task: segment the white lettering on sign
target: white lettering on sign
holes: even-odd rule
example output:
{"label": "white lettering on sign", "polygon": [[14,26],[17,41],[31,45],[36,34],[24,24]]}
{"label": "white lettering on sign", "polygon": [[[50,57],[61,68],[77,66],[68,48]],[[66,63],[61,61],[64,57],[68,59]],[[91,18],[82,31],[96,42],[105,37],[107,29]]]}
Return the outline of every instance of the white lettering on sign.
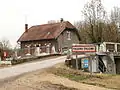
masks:
{"label": "white lettering on sign", "polygon": [[96,48],[95,45],[91,44],[74,44],[72,47],[72,51],[75,52],[96,52]]}

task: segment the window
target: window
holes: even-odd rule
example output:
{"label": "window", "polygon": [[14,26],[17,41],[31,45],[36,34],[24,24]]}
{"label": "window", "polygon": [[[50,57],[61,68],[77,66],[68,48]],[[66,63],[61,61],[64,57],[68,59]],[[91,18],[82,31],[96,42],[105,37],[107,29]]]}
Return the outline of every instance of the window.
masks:
{"label": "window", "polygon": [[67,40],[71,40],[71,35],[70,31],[67,31]]}
{"label": "window", "polygon": [[115,45],[113,44],[106,44],[106,50],[111,51],[109,52],[114,52],[115,48]]}
{"label": "window", "polygon": [[120,52],[120,44],[117,44],[117,52]]}

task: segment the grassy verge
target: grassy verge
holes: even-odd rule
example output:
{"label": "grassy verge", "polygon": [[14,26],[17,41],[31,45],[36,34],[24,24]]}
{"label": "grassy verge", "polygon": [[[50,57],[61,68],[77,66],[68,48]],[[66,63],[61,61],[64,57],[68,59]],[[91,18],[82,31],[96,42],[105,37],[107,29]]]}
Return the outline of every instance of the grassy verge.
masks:
{"label": "grassy verge", "polygon": [[83,72],[79,70],[72,69],[67,67],[63,64],[59,64],[61,65],[56,65],[56,66],[51,68],[49,71],[54,74],[62,77],[68,78],[68,79],[83,83],[87,84],[92,85],[103,87],[113,89],[120,90],[120,75],[103,74],[96,74],[90,75],[89,73]]}

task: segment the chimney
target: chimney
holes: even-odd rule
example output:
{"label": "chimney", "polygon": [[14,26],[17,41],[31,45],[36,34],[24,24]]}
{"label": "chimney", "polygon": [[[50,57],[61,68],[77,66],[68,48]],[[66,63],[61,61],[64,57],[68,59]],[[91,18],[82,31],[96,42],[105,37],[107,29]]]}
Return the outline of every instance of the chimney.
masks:
{"label": "chimney", "polygon": [[25,32],[28,32],[28,24],[25,24]]}
{"label": "chimney", "polygon": [[60,20],[60,22],[63,22],[64,21],[62,17]]}

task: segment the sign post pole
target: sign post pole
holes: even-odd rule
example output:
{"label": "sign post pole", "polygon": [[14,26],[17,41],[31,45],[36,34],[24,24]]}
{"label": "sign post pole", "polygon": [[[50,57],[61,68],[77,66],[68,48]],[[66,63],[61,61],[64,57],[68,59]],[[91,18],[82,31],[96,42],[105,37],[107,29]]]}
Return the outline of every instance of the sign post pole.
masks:
{"label": "sign post pole", "polygon": [[92,75],[92,57],[90,57],[90,75]]}
{"label": "sign post pole", "polygon": [[78,71],[78,60],[77,51],[76,54],[76,68]]}

